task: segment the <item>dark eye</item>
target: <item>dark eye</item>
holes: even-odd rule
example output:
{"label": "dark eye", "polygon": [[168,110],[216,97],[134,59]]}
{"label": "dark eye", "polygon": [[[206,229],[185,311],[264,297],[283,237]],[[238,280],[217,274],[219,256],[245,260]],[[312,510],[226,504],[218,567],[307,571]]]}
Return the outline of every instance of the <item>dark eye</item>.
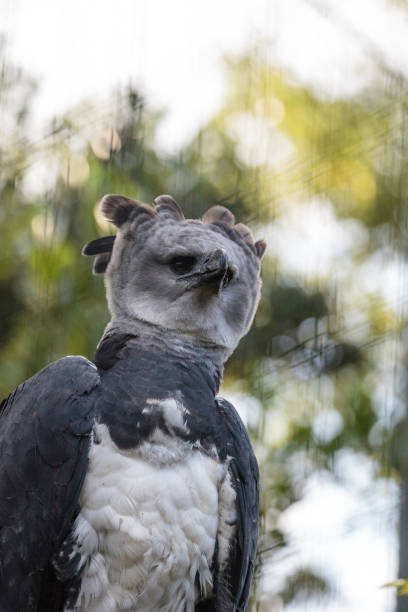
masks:
{"label": "dark eye", "polygon": [[223,282],[224,287],[228,285],[232,280],[234,276],[234,274],[231,268],[229,266],[224,277]]}
{"label": "dark eye", "polygon": [[169,264],[171,269],[177,274],[181,275],[190,272],[193,268],[196,262],[196,258],[193,256],[177,256],[172,259]]}

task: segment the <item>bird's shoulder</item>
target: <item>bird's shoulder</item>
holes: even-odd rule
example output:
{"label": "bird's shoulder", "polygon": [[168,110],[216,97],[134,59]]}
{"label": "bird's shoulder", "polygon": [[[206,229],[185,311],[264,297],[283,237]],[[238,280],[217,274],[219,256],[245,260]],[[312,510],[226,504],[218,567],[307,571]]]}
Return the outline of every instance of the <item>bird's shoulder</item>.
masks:
{"label": "bird's shoulder", "polygon": [[[51,363],[22,383],[6,398],[0,403],[0,428],[6,426],[11,414],[13,422],[19,415],[26,417],[46,418],[50,424],[55,417],[67,418],[73,425],[77,415],[84,412],[89,402],[82,403],[77,400],[82,397],[88,398],[99,385],[100,379],[97,369],[94,364],[84,357],[80,356],[67,356]],[[63,409],[66,403],[70,404],[69,411]]]}
{"label": "bird's shoulder", "polygon": [[[75,461],[79,437],[83,436],[90,437],[94,418],[95,392],[99,385],[99,375],[94,365],[82,356],[69,356],[52,363],[18,386],[0,405],[0,450],[5,464],[7,456],[15,467],[27,471],[40,460],[50,467],[57,467]],[[30,462],[29,456],[35,456],[35,463]]]}

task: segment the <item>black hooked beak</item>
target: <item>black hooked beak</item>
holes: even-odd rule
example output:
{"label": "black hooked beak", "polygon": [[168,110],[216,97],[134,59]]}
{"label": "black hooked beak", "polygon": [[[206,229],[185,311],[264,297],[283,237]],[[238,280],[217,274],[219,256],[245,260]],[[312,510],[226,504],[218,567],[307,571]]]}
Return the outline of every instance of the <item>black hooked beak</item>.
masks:
{"label": "black hooked beak", "polygon": [[176,280],[185,282],[188,289],[192,289],[201,285],[206,285],[213,286],[217,291],[222,289],[227,286],[232,279],[234,274],[232,269],[229,265],[229,261],[226,253],[221,249],[217,249],[208,255],[198,266],[193,272],[181,276]]}

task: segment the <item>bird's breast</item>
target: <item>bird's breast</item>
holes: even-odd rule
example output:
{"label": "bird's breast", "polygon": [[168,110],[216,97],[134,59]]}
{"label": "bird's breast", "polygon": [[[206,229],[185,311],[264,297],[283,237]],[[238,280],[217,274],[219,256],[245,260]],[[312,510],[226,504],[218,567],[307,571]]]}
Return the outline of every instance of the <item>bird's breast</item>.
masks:
{"label": "bird's breast", "polygon": [[95,428],[95,440],[90,450],[89,467],[80,498],[81,511],[74,526],[75,550],[81,553],[81,588],[74,610],[82,612],[115,612],[121,610],[133,610],[143,612],[163,612],[177,610],[193,612],[196,600],[212,591],[211,566],[219,522],[219,492],[226,470],[217,460],[182,439],[158,429],[136,449],[123,451],[112,442],[107,425],[97,424]]}

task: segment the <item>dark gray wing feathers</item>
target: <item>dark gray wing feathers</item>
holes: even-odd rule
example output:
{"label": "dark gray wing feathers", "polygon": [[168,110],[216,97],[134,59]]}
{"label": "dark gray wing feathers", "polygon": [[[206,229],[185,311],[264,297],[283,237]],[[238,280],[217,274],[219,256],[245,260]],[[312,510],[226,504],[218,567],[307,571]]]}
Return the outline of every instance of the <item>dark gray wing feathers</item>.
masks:
{"label": "dark gray wing feathers", "polygon": [[82,357],[66,357],[48,366],[20,386],[1,404],[0,411],[0,612],[59,611],[66,596],[57,582],[50,563],[69,532],[78,509],[78,498],[86,472],[93,419],[94,396],[99,383],[99,376],[94,365]]}
{"label": "dark gray wing feathers", "polygon": [[[257,462],[245,427],[234,407],[229,402],[222,398],[217,398],[217,406],[223,418],[227,432],[226,452],[230,461],[229,468],[232,479],[232,483],[237,495],[237,515],[236,536],[231,546],[228,568],[228,574],[225,578],[233,603],[232,611],[243,612],[247,611],[251,581],[254,571],[258,533],[259,495],[259,474]],[[223,581],[222,575],[217,582]]]}

